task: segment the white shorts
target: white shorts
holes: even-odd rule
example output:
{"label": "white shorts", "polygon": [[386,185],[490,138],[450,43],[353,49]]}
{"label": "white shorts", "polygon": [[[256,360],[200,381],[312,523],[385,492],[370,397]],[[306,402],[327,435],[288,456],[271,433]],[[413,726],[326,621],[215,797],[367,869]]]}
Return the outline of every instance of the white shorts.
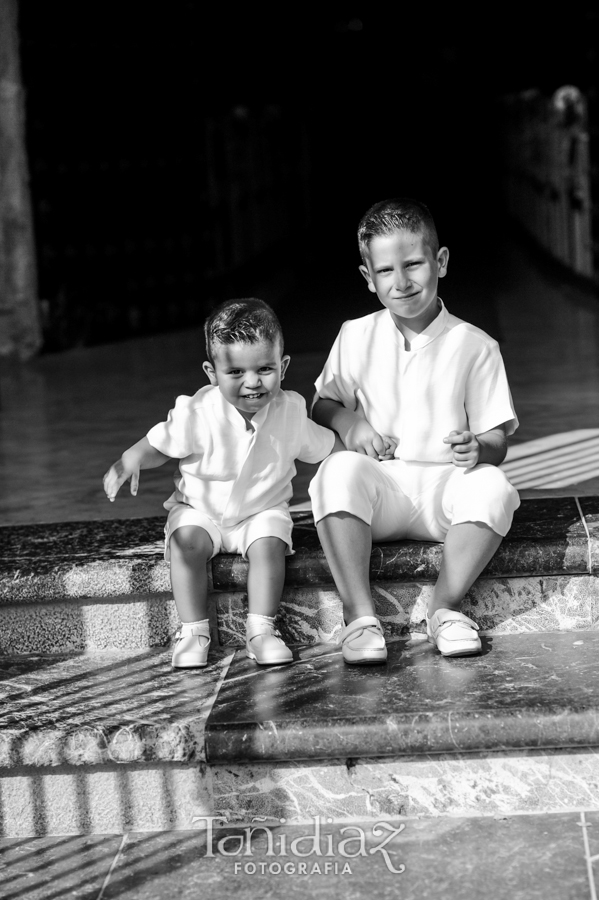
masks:
{"label": "white shorts", "polygon": [[381,462],[356,452],[344,451],[333,454],[324,460],[309,487],[315,522],[332,513],[346,511],[371,525],[373,541],[408,539],[443,542],[451,524],[482,522],[504,537],[511,526],[513,515],[520,504],[519,494],[497,466],[482,464],[470,469],[456,467],[451,464],[419,463],[396,460]]}
{"label": "white shorts", "polygon": [[294,553],[292,546],[292,533],[293,523],[287,505],[285,504],[262,511],[251,516],[233,526],[223,526],[216,523],[204,513],[184,503],[177,503],[170,509],[165,528],[165,560],[170,562],[170,537],[177,528],[189,525],[203,528],[210,536],[213,546],[212,557],[219,553],[239,553],[247,559],[247,549],[255,540],[265,537],[277,537],[287,544],[286,556]]}

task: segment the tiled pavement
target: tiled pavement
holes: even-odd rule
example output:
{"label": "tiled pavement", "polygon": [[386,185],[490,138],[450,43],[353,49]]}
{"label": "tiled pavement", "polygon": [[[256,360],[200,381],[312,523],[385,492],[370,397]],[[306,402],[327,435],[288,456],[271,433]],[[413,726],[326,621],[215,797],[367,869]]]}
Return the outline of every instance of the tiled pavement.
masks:
{"label": "tiled pavement", "polygon": [[496,900],[596,900],[595,880],[599,863],[599,812],[574,809],[563,813],[486,818],[398,819],[379,824],[355,822],[331,826],[324,821],[294,827],[274,822],[253,822],[242,828],[214,828],[209,847],[205,831],[148,832],[106,836],[57,837],[33,840],[5,840],[0,842],[0,890],[3,900],[57,900],[66,896],[85,900],[165,900],[172,897],[193,900],[219,900],[224,896],[256,900],[271,897],[359,900],[373,894],[382,900],[469,900],[486,896]]}

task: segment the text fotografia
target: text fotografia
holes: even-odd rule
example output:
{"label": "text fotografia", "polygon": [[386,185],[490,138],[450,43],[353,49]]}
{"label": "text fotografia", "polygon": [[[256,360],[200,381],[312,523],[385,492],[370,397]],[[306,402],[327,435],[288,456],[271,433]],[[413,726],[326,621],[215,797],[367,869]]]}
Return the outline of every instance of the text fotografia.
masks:
{"label": "text fotografia", "polygon": [[[350,860],[364,857],[368,858],[380,854],[390,872],[401,875],[405,870],[405,864],[395,865],[391,857],[397,851],[390,844],[406,828],[404,823],[396,827],[388,821],[381,821],[373,824],[369,832],[360,826],[350,825],[339,828],[338,833],[323,833],[319,816],[313,816],[313,829],[292,839],[278,828],[279,824],[285,824],[285,819],[278,820],[277,824],[253,824],[242,828],[233,826],[235,833],[227,834],[214,842],[214,823],[226,824],[227,820],[222,817],[195,816],[192,823],[206,823],[206,858],[218,856],[235,858],[234,874],[307,875],[321,874],[352,875]],[[253,841],[266,838],[266,851],[256,849]],[[255,862],[253,857],[258,855],[268,857],[269,861]],[[253,823],[266,823],[266,817],[254,817]],[[334,820],[328,819],[330,825]]]}

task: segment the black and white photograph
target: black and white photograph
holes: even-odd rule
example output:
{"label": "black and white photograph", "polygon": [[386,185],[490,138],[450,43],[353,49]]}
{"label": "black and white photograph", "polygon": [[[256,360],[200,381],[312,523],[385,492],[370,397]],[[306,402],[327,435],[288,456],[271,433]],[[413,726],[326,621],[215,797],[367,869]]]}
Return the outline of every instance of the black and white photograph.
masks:
{"label": "black and white photograph", "polygon": [[536,4],[223,4],[186,0],[167,2],[0,0],[0,897],[4,900],[266,900],[598,900],[599,877],[599,7],[587,1],[553,8]]}

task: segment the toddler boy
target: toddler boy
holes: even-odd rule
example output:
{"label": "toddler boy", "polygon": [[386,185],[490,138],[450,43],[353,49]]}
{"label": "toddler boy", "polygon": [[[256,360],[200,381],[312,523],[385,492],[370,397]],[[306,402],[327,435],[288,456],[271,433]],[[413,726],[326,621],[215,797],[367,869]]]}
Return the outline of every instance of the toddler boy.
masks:
{"label": "toddler boy", "polygon": [[427,636],[445,657],[478,653],[481,648],[477,625],[458,610],[465,593],[491,559],[511,525],[513,514],[520,504],[518,494],[498,467],[506,455],[506,437],[514,432],[518,424],[497,342],[478,328],[451,315],[437,295],[437,283],[447,272],[449,250],[439,244],[434,222],[426,205],[403,197],[378,203],[363,216],[358,229],[362,275],[385,309],[343,324],[317,383],[313,420],[336,431],[349,452],[336,453],[324,462],[309,487],[318,533],[343,602],[345,625],[341,638],[344,661],[359,664],[384,662],[387,655],[382,629],[376,616],[369,583],[369,564],[372,541],[407,539],[444,542],[443,559],[427,613]]}
{"label": "toddler boy", "polygon": [[278,319],[268,304],[254,298],[225,302],[212,313],[205,325],[207,361],[202,365],[211,383],[192,396],[179,396],[166,422],[154,426],[140,441],[126,451],[104,476],[104,489],[111,502],[124,482],[131,478],[131,494],[137,494],[140,469],[160,466],[170,458],[180,459],[174,494],[163,504],[169,512],[165,529],[165,558],[170,560],[172,590],[181,622],[172,659],[173,667],[207,666],[210,637],[207,603],[207,561],[219,552],[238,553],[249,560],[246,653],[260,665],[290,663],[293,657],[274,625],[285,576],[285,556],[292,554],[292,521],[288,510],[296,459],[316,464],[332,451],[336,435],[307,418],[305,399],[295,392],[280,389],[290,358],[283,354],[283,336]]}

